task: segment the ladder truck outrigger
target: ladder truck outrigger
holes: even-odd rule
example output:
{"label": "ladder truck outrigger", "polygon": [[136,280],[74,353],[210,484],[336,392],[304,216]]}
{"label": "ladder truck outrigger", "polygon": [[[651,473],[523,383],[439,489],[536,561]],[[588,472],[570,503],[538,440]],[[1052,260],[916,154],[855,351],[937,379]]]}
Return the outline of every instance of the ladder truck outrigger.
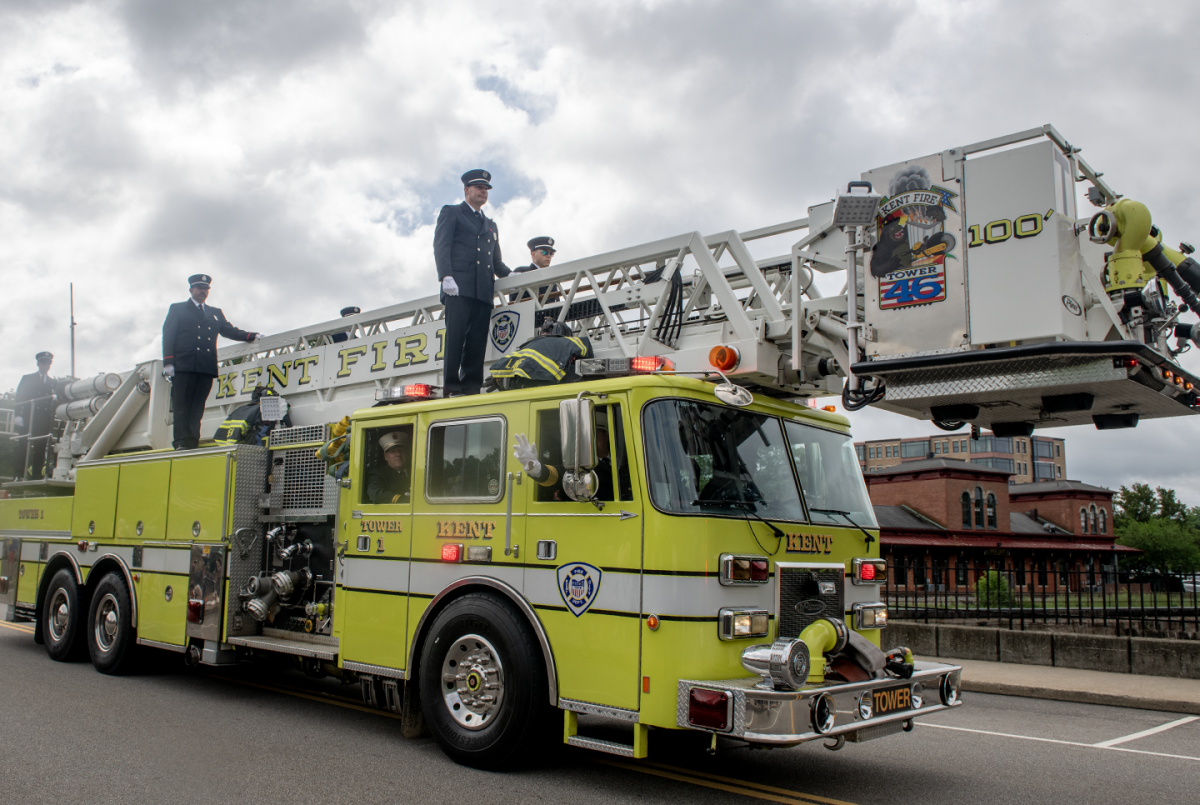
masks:
{"label": "ladder truck outrigger", "polygon": [[[171,452],[169,388],[157,360],[71,387],[76,399],[59,409],[54,470],[46,480],[5,484],[13,499],[0,501],[0,603],[7,618],[36,621],[36,635],[54,660],[86,655],[106,674],[127,669],[141,646],[178,652],[195,664],[222,665],[265,655],[290,655],[308,673],[360,683],[365,701],[400,714],[406,736],[428,729],[455,761],[500,769],[533,758],[533,743],[547,739],[633,757],[647,756],[650,730],[693,730],[757,746],[791,746],[820,739],[831,749],[911,729],[915,717],[960,705],[960,667],[917,660],[903,647],[880,646],[887,569],[846,418],[807,403],[838,394],[849,411],[873,405],[947,428],[985,427],[1002,436],[1088,421],[1103,429],[1195,412],[1198,379],[1178,364],[1199,326],[1180,319],[1199,304],[1200,272],[1187,247],[1167,248],[1144,205],[1118,196],[1052,127],[1043,127],[865,172],[833,201],[810,208],[806,218],[747,232],[688,233],[497,281],[488,357],[509,356],[549,318],[591,341],[578,382],[441,399],[442,307],[433,296],[226,347],[202,427],[208,435],[260,385],[264,421],[292,418],[262,445],[204,443],[195,451]],[[383,461],[382,439],[405,448],[410,490],[378,503],[368,495],[368,478]],[[558,482],[536,481],[512,452],[521,435]],[[594,716],[624,723],[628,741],[588,735]],[[796,238],[786,254],[755,259],[748,243]],[[1086,219],[1074,207],[1080,182],[1100,211]],[[842,292],[823,296],[816,279],[841,273]]]}

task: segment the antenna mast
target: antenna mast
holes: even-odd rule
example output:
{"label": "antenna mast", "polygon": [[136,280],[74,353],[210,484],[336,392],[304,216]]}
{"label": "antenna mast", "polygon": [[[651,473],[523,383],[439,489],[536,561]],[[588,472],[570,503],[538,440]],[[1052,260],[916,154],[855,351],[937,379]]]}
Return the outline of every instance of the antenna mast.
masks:
{"label": "antenna mast", "polygon": [[74,318],[73,291],[73,283],[70,283],[70,321],[71,343],[71,375],[72,379],[76,379],[75,368],[75,336],[76,322]]}

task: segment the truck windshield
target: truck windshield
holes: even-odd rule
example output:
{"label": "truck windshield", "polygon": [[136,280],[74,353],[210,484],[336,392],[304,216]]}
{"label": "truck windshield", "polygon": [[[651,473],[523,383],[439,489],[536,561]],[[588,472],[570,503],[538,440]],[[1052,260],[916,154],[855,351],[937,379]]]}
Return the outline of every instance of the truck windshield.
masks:
{"label": "truck windshield", "polygon": [[651,496],[656,507],[665,512],[683,514],[714,514],[746,519],[748,511],[770,521],[805,521],[800,499],[790,467],[786,442],[778,419],[738,409],[688,400],[661,400],[645,407],[644,428]]}
{"label": "truck windshield", "polygon": [[791,421],[785,421],[785,428],[797,475],[803,490],[812,522],[847,525],[847,520],[862,527],[876,527],[876,522],[850,435],[833,432]]}

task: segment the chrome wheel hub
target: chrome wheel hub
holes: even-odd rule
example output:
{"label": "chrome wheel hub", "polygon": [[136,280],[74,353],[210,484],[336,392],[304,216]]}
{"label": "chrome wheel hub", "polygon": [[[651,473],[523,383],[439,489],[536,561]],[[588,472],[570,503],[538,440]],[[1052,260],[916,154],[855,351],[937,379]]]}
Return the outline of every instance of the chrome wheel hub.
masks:
{"label": "chrome wheel hub", "polygon": [[94,629],[96,647],[102,652],[111,651],[115,644],[119,626],[119,608],[118,603],[114,595],[108,593],[102,598],[97,607]]}
{"label": "chrome wheel hub", "polygon": [[58,588],[55,592],[50,605],[51,616],[47,624],[51,637],[56,643],[64,639],[70,619],[70,609],[69,600],[65,590]]}
{"label": "chrome wheel hub", "polygon": [[482,729],[490,724],[502,702],[504,690],[504,672],[498,653],[492,644],[484,638],[474,634],[461,637],[452,644],[443,662],[442,677],[442,693],[446,707],[458,724],[469,730]]}

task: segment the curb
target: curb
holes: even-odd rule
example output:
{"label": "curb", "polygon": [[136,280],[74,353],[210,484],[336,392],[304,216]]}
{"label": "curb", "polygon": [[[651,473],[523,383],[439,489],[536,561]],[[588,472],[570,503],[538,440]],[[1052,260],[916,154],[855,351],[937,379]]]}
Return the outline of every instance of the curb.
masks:
{"label": "curb", "polygon": [[1171,712],[1192,715],[1200,715],[1200,702],[1157,698],[1148,698],[1131,695],[1102,693],[1083,690],[1068,690],[1017,684],[971,680],[964,673],[961,685],[962,691],[1033,698]]}

